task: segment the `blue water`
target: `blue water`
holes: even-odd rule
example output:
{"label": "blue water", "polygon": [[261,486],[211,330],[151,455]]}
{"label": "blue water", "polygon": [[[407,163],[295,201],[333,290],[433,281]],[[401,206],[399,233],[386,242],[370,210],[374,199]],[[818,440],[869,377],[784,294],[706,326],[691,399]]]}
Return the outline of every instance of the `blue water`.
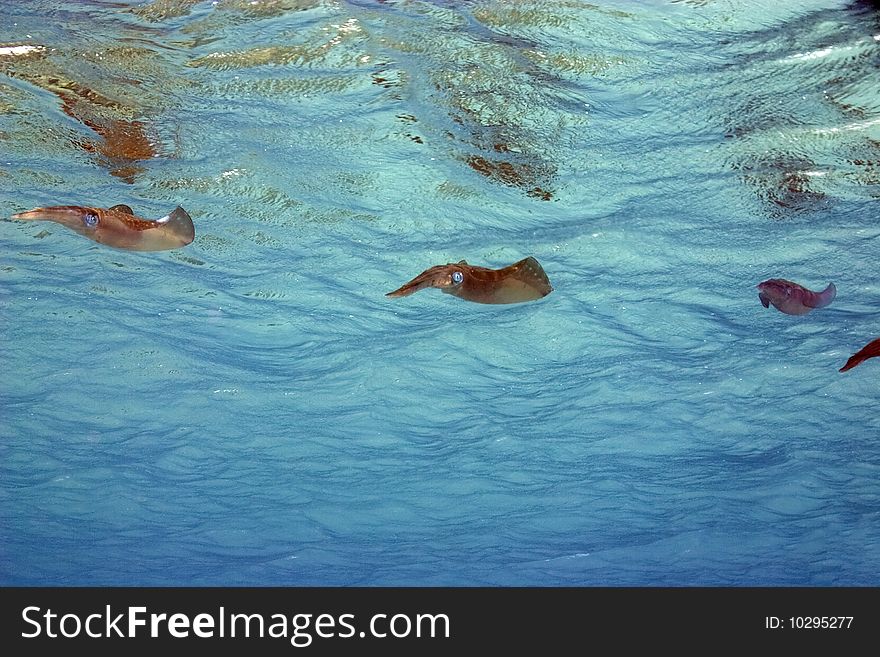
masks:
{"label": "blue water", "polygon": [[[56,204],[131,205],[140,216],[159,217],[180,204],[194,217],[196,240],[179,251],[140,253],[109,249],[52,223],[0,221],[0,583],[10,585],[880,585],[880,450],[877,359],[839,374],[848,356],[879,335],[880,14],[869,5],[840,2],[555,0],[444,2],[342,0],[89,2],[39,0],[0,6],[0,215]],[[484,307],[430,290],[397,300],[383,296],[431,265],[459,261],[499,268],[532,254],[542,263],[556,289],[540,302]],[[839,293],[832,306],[796,317],[761,307],[754,285],[775,276],[820,289],[833,280]]]}

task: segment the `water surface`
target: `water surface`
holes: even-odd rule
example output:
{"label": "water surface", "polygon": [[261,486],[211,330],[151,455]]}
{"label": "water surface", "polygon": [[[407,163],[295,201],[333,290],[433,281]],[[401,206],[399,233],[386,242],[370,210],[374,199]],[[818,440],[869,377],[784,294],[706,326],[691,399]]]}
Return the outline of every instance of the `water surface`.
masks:
{"label": "water surface", "polygon": [[[876,209],[880,187],[880,15],[867,2],[503,2],[158,0],[151,2],[17,2],[0,7],[0,205],[4,216],[44,204],[131,205],[140,216],[157,217],[182,204],[196,223],[195,243],[177,252],[137,253],[106,249],[52,223],[0,222],[0,582],[30,585],[877,585],[880,568],[880,459],[876,405],[878,361],[838,374],[849,355],[880,334]],[[433,290],[397,300],[383,296],[431,265],[459,260],[499,268],[531,254],[543,264],[556,290],[539,302],[507,306],[473,305]],[[754,285],[776,276],[820,290],[833,280],[840,292],[833,305],[798,318],[762,308]]]}

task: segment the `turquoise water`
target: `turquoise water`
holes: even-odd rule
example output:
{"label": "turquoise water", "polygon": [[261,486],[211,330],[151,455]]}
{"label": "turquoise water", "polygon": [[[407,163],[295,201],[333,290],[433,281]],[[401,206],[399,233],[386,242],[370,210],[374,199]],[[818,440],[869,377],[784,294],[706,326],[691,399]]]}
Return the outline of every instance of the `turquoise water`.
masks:
{"label": "turquoise water", "polygon": [[[3,217],[41,205],[129,205],[141,216],[156,218],[181,204],[195,220],[196,240],[181,250],[152,253],[113,251],[52,223],[0,222],[0,582],[5,584],[240,585],[877,585],[880,568],[880,454],[876,359],[839,374],[849,355],[880,334],[877,205],[880,189],[880,16],[867,2],[504,2],[157,0],[153,2],[4,2],[0,12],[0,201]],[[430,290],[397,300],[383,296],[432,265],[459,261],[499,268],[531,255],[542,263],[556,289],[541,301],[507,306],[481,306]],[[830,307],[795,317],[761,307],[754,285],[776,276],[819,289],[834,280],[839,294]]]}

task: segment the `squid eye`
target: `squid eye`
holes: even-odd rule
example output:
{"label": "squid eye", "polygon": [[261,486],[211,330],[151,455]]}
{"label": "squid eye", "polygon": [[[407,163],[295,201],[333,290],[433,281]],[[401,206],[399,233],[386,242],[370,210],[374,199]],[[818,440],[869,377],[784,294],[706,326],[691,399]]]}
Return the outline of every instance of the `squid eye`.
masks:
{"label": "squid eye", "polygon": [[453,283],[457,285],[462,283],[463,281],[463,276],[462,272],[458,271],[454,271],[452,274],[452,279]]}
{"label": "squid eye", "polygon": [[88,227],[93,227],[97,226],[99,220],[97,214],[89,212],[83,215],[83,223]]}

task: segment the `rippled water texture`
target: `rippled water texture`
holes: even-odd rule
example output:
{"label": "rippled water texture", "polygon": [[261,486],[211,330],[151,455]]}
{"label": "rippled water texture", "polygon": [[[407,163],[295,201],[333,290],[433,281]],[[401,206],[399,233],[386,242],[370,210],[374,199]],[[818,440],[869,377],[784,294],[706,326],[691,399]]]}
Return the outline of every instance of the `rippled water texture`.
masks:
{"label": "rippled water texture", "polygon": [[[839,373],[850,354],[880,335],[877,204],[880,186],[880,13],[869,3],[720,1],[506,1],[156,0],[152,2],[4,2],[0,8],[0,199],[3,217],[41,205],[130,205],[138,216],[158,218],[180,204],[193,216],[197,238],[181,250],[145,254],[109,249],[53,223],[0,222],[0,581],[7,584],[877,585],[880,566],[879,360]],[[395,300],[384,296],[432,265],[458,261],[498,269],[528,256],[538,258],[556,289],[543,300],[487,307],[428,290]],[[839,292],[831,306],[796,317],[761,307],[755,286],[767,278],[786,278],[818,291],[833,280]]]}

